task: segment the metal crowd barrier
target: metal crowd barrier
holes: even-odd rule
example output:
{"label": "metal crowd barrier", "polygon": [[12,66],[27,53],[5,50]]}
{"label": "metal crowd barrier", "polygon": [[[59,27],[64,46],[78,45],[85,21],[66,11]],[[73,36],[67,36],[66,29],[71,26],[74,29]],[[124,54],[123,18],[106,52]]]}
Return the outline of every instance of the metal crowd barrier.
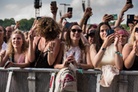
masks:
{"label": "metal crowd barrier", "polygon": [[[22,69],[18,68],[7,68],[9,69],[0,68],[0,92],[48,92],[49,88],[50,74],[53,72],[58,72],[58,70],[57,69],[33,68],[26,68]],[[116,76],[112,82],[111,86],[107,88],[99,86],[99,82],[101,74],[101,71],[91,69],[89,70],[84,70],[83,73],[77,72],[77,86],[78,92],[138,92],[138,86],[137,88],[138,80],[138,71],[122,71],[121,70],[120,75]]]}

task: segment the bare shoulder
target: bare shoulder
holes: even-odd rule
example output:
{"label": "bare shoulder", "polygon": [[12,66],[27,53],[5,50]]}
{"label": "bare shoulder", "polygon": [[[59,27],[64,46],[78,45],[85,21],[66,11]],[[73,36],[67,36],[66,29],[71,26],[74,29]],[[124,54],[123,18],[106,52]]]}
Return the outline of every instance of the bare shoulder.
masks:
{"label": "bare shoulder", "polygon": [[36,44],[41,37],[36,36],[35,38],[34,36],[34,44]]}
{"label": "bare shoulder", "polygon": [[90,49],[95,49],[96,48],[96,44],[91,44],[90,47]]}
{"label": "bare shoulder", "polygon": [[123,48],[123,49],[128,50],[132,49],[133,46],[130,44],[129,43],[125,44],[125,46]]}

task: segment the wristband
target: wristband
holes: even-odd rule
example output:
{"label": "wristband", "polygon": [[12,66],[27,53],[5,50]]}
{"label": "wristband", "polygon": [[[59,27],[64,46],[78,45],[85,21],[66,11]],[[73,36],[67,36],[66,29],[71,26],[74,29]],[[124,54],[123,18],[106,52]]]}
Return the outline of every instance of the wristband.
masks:
{"label": "wristband", "polygon": [[102,48],[102,51],[105,51],[106,49],[107,48]]}
{"label": "wristband", "polygon": [[114,53],[122,57],[122,54],[118,51],[117,51]]}

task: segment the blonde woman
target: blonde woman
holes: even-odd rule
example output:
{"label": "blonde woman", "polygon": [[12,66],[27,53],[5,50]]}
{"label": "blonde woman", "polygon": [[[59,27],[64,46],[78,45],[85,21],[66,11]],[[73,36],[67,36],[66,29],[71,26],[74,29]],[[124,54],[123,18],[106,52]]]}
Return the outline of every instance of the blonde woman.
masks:
{"label": "blonde woman", "polygon": [[21,31],[17,29],[18,30],[16,30],[12,33],[11,37],[8,42],[8,46],[6,52],[6,54],[3,59],[1,63],[1,66],[3,66],[7,68],[8,67],[25,67],[29,65],[27,57],[26,58],[27,52],[27,48],[25,39],[24,35]]}
{"label": "blonde woman", "polygon": [[137,64],[138,58],[138,23],[133,29],[133,30],[130,36],[129,41],[124,47],[122,52],[123,56],[124,64],[125,68],[127,68],[129,70],[138,70],[138,62]]}

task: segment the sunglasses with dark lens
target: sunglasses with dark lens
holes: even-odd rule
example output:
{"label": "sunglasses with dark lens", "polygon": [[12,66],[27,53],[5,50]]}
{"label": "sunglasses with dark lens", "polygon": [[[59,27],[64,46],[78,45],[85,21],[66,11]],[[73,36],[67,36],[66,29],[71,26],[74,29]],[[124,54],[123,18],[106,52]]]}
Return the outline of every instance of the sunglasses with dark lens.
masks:
{"label": "sunglasses with dark lens", "polygon": [[89,33],[88,36],[93,37],[96,35],[93,33]]}
{"label": "sunglasses with dark lens", "polygon": [[138,34],[138,28],[135,28],[135,32],[137,32]]}
{"label": "sunglasses with dark lens", "polygon": [[81,29],[71,29],[71,31],[75,33],[77,31],[79,33],[83,32],[82,31]]}

